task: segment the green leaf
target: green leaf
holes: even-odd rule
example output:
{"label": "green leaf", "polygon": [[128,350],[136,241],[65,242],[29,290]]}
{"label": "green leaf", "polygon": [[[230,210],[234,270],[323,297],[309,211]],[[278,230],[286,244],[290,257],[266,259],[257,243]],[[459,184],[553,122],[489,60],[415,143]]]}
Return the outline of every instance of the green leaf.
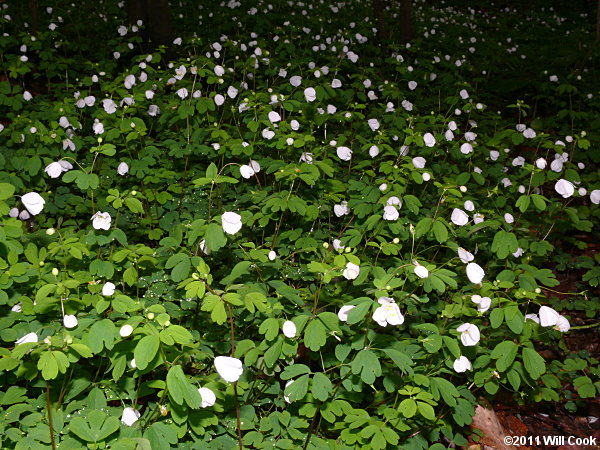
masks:
{"label": "green leaf", "polygon": [[400,404],[398,408],[398,411],[402,413],[404,417],[409,418],[414,416],[417,410],[417,405],[415,400],[411,398],[408,398],[403,400]]}
{"label": "green leaf", "polygon": [[299,375],[310,374],[310,368],[303,364],[293,364],[285,367],[285,368],[281,374],[281,380],[287,380],[296,377]]}
{"label": "green leaf", "polygon": [[211,313],[211,319],[216,323],[220,325],[224,323],[227,318],[227,314],[225,310],[225,305],[223,301],[219,296],[215,295],[208,295],[204,297],[204,299],[201,308],[202,311],[206,311]]}
{"label": "green leaf", "polygon": [[404,374],[408,374],[410,375],[414,374],[414,370],[412,368],[413,362],[411,358],[407,355],[397,350],[388,348],[383,350],[386,355],[391,358],[396,365]]}
{"label": "green leaf", "polygon": [[516,205],[522,213],[526,211],[530,204],[531,198],[527,195],[521,195],[518,200],[517,199]]}
{"label": "green leaf", "polygon": [[[144,434],[144,436],[149,442],[152,450],[169,450],[173,448],[172,445],[176,446],[178,442],[177,427],[173,424],[169,424],[162,422],[155,422],[148,428]],[[140,449],[137,446],[135,450]]]}
{"label": "green leaf", "polygon": [[525,369],[532,379],[536,380],[544,373],[546,372],[546,367],[544,359],[534,350],[526,347],[522,348],[522,356]]}
{"label": "green leaf", "polygon": [[495,346],[495,347],[491,354],[492,358],[497,360],[496,363],[496,367],[498,371],[503,372],[507,370],[511,365],[515,358],[517,353],[518,347],[514,342],[510,341],[504,341]]}
{"label": "green leaf", "polygon": [[424,402],[418,401],[417,404],[418,409],[420,414],[425,418],[429,420],[435,420],[435,413],[433,407],[429,404]]}
{"label": "green leaf", "polygon": [[428,233],[432,225],[432,221],[434,221],[429,217],[425,217],[419,221],[416,226],[414,231],[415,235],[415,238],[419,238],[424,235]]}
{"label": "green leaf", "polygon": [[433,232],[436,239],[439,243],[443,243],[447,241],[448,237],[448,231],[446,227],[441,221],[437,220],[433,223]]}
{"label": "green leaf", "polygon": [[494,329],[499,327],[502,323],[504,319],[504,310],[500,308],[496,308],[491,311],[490,316],[490,323],[492,327]]}
{"label": "green leaf", "polygon": [[365,316],[367,314],[373,303],[370,299],[361,303],[352,308],[348,314],[347,323],[348,325],[352,325],[357,323],[361,321]]}
{"label": "green leaf", "polygon": [[115,325],[110,319],[104,319],[94,323],[90,329],[89,333],[86,337],[85,342],[95,355],[96,354],[100,353],[104,347],[109,350],[113,348],[115,337]]}
{"label": "green leaf", "polygon": [[326,329],[322,322],[317,319],[312,319],[304,330],[304,343],[310,350],[314,351],[318,351],[321,347],[325,345],[326,341]]}
{"label": "green leaf", "polygon": [[69,424],[69,430],[80,438],[87,442],[96,443],[104,441],[108,437],[119,429],[120,425],[119,419],[113,416],[107,416],[104,412],[97,410],[93,410],[88,413],[86,418],[79,416],[73,417]]}
{"label": "green leaf", "polygon": [[158,335],[150,335],[144,337],[139,341],[134,350],[134,356],[136,363],[137,369],[144,370],[157,354],[160,344],[160,340]]}
{"label": "green leaf", "polygon": [[271,317],[263,321],[259,328],[259,333],[264,334],[267,341],[272,341],[279,333],[279,321],[276,319]]}
{"label": "green leaf", "polygon": [[293,380],[284,390],[284,395],[289,398],[289,401],[292,402],[302,399],[306,394],[308,390],[309,375],[303,375],[298,378]]}
{"label": "green leaf", "polygon": [[[452,407],[456,406],[457,404],[456,398],[460,397],[460,394],[456,387],[449,381],[443,378],[439,377],[431,377],[431,383],[432,391],[436,391],[439,393],[446,404]],[[434,393],[434,399],[438,400],[439,396]]]}
{"label": "green leaf", "polygon": [[492,243],[491,250],[501,259],[505,259],[508,255],[513,253],[517,251],[518,247],[518,242],[516,237],[513,233],[507,232],[503,230],[499,230],[495,235]]}
{"label": "green leaf", "polygon": [[139,199],[130,197],[126,197],[124,201],[125,201],[125,205],[129,208],[129,210],[135,213],[144,214],[144,209],[143,205]]}
{"label": "green leaf", "polygon": [[0,183],[0,201],[5,200],[9,198],[13,195],[15,191],[15,187],[11,184],[7,183]]}
{"label": "green leaf", "polygon": [[311,391],[313,395],[317,400],[324,401],[329,397],[333,390],[333,386],[327,375],[321,372],[317,372],[313,377],[312,383],[312,387]]}
{"label": "green leaf", "polygon": [[243,275],[249,273],[248,269],[251,267],[252,263],[249,261],[241,261],[235,265],[229,274],[221,280],[221,284],[226,285],[230,284],[238,278]]}
{"label": "green leaf", "polygon": [[171,368],[167,374],[166,381],[168,391],[171,399],[177,404],[182,405],[185,403],[191,408],[196,409],[200,407],[202,400],[197,388],[194,387],[189,381],[180,365],[176,365],[171,367]]}
{"label": "green leaf", "polygon": [[380,362],[375,353],[368,349],[360,350],[352,362],[351,366],[353,374],[360,374],[361,378],[365,383],[370,385],[374,383],[377,377],[381,375],[382,373]]}
{"label": "green leaf", "polygon": [[207,248],[211,251],[216,251],[218,250],[227,244],[227,240],[225,236],[221,226],[215,223],[210,223],[207,228],[205,235],[205,241]]}

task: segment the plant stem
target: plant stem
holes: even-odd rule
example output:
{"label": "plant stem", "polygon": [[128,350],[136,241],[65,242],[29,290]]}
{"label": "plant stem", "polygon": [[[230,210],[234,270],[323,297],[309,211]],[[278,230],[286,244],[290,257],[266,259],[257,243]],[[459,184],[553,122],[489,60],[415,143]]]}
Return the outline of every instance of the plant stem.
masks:
{"label": "plant stem", "polygon": [[[233,387],[234,385],[234,396],[236,413],[238,441],[240,450],[244,449],[243,448],[241,429],[240,407],[239,406],[237,387],[237,381],[235,381]],[[231,356],[234,357],[235,351],[235,343],[234,324],[232,307],[228,302],[227,304],[230,318],[231,338]]]}
{"label": "plant stem", "polygon": [[48,381],[46,384],[46,400],[48,415],[48,425],[50,433],[51,445],[52,449],[54,450],[56,449],[56,445],[54,435],[52,416],[51,406],[50,399],[50,385]]}

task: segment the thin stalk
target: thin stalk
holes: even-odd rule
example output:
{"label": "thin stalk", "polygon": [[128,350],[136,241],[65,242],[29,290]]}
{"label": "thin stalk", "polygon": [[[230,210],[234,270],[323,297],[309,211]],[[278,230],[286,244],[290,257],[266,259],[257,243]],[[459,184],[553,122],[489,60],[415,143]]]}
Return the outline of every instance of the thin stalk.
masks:
{"label": "thin stalk", "polygon": [[50,434],[52,450],[56,450],[56,445],[54,436],[53,425],[51,406],[50,399],[50,385],[48,381],[46,384],[46,400],[48,415],[48,425]]}
{"label": "thin stalk", "polygon": [[[242,450],[243,446],[241,430],[241,423],[240,410],[238,398],[237,385],[237,381],[235,381],[233,386],[234,388],[234,396],[236,413],[237,423],[237,427],[238,441],[240,450]],[[235,341],[233,313],[231,305],[227,303],[230,318],[231,338],[231,356],[234,357],[235,351]]]}

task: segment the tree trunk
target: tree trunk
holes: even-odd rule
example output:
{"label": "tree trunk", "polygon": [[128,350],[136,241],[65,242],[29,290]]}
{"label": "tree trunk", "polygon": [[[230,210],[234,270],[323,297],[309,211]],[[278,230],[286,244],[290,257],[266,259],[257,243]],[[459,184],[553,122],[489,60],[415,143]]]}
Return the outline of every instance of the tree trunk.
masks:
{"label": "tree trunk", "polygon": [[377,35],[377,40],[381,43],[390,40],[390,31],[387,25],[385,17],[385,0],[372,0],[372,7],[375,17],[377,21],[378,28]]}
{"label": "tree trunk", "polygon": [[600,43],[600,0],[598,0],[597,4],[596,17],[596,33],[595,44],[596,44]]}
{"label": "tree trunk", "polygon": [[412,0],[401,0],[400,7],[400,43],[405,44],[412,41],[414,37],[414,32],[412,24]]}
{"label": "tree trunk", "polygon": [[31,21],[31,32],[33,35],[37,35],[39,28],[38,2],[37,0],[30,0],[29,5],[30,5]]}
{"label": "tree trunk", "polygon": [[170,46],[173,39],[172,24],[169,4],[168,0],[148,0],[147,6],[149,31],[151,41],[153,46],[163,45]]}

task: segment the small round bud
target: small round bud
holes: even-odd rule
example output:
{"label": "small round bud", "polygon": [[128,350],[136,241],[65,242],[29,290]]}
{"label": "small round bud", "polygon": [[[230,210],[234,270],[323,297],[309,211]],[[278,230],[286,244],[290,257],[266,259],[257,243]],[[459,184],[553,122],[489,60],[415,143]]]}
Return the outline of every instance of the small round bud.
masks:
{"label": "small round bud", "polygon": [[193,272],[192,277],[194,280],[198,280],[200,279],[200,275],[198,273],[194,273]]}
{"label": "small round bud", "polygon": [[73,339],[71,335],[67,336],[64,340],[64,342],[68,345],[72,344],[73,343]]}
{"label": "small round bud", "polygon": [[535,292],[536,294],[540,294],[541,293],[541,289],[539,288],[535,288]]}
{"label": "small round bud", "polygon": [[346,247],[345,250],[346,253],[350,253],[352,250],[352,248],[350,247]]}
{"label": "small round bud", "polygon": [[155,314],[151,312],[147,314],[147,318],[151,320],[153,320],[155,316]]}
{"label": "small round bud", "polygon": [[46,230],[46,234],[50,236],[54,234],[55,234],[56,230],[53,228],[49,228]]}
{"label": "small round bud", "polygon": [[326,250],[327,249],[329,248],[329,243],[325,242],[324,241],[323,246]]}
{"label": "small round bud", "polygon": [[46,264],[45,263],[44,261],[40,261],[39,264],[40,267],[42,267]]}
{"label": "small round bud", "polygon": [[132,197],[133,196],[137,195],[137,191],[136,190],[132,190],[131,193]]}
{"label": "small round bud", "polygon": [[53,268],[52,271],[52,275],[57,276],[59,274],[59,270],[57,268]]}
{"label": "small round bud", "polygon": [[392,242],[395,244],[398,244],[400,242],[399,238],[394,238]]}
{"label": "small round bud", "polygon": [[167,327],[171,325],[171,323],[168,319],[164,324],[164,327]]}
{"label": "small round bud", "polygon": [[467,192],[467,187],[465,186],[460,186],[460,191],[464,193]]}

